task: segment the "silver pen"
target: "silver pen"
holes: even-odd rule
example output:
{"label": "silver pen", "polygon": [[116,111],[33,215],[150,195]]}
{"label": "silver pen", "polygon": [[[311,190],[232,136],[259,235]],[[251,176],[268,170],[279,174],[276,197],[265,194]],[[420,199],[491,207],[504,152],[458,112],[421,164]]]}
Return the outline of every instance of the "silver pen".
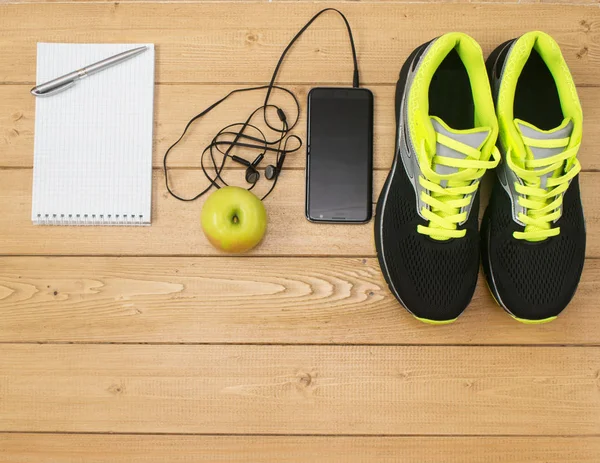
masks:
{"label": "silver pen", "polygon": [[89,65],[81,69],[72,72],[42,84],[38,85],[31,89],[31,93],[35,96],[49,96],[65,90],[75,85],[76,81],[103,70],[122,62],[145,51],[149,47],[144,46],[126,51]]}

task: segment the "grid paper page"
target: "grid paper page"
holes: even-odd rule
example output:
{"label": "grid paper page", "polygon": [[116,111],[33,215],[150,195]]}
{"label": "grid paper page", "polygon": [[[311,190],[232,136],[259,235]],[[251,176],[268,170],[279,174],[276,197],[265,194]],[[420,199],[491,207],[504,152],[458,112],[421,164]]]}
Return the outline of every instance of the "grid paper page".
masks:
{"label": "grid paper page", "polygon": [[61,44],[37,43],[37,85],[124,51],[147,45],[148,50],[123,62],[78,81],[74,87],[49,97],[36,97],[32,218],[33,224],[64,225],[150,225],[151,215],[152,150],[154,78],[154,44]]}

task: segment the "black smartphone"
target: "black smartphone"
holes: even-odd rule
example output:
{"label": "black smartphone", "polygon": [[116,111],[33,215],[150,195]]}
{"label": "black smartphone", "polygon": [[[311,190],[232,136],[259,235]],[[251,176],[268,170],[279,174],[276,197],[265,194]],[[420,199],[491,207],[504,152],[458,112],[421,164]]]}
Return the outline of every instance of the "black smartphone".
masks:
{"label": "black smartphone", "polygon": [[313,88],[308,95],[307,161],[306,174],[306,218],[313,222],[330,222],[361,223],[368,222],[372,215],[372,156],[373,134],[373,95],[369,90],[353,88]]}

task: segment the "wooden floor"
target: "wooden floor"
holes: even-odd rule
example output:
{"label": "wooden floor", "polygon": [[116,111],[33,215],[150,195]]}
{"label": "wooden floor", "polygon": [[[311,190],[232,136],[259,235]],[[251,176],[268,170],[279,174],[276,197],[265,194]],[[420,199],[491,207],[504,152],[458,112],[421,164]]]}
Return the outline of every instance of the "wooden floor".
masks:
{"label": "wooden floor", "polygon": [[[529,327],[513,321],[495,305],[481,279],[471,306],[455,324],[436,328],[418,323],[404,311],[387,290],[375,257],[372,226],[313,225],[304,220],[304,155],[290,156],[275,193],[266,202],[270,223],[265,242],[247,257],[224,257],[211,248],[198,228],[201,201],[185,205],[166,195],[160,164],[165,148],[179,135],[185,121],[235,86],[266,82],[287,40],[324,4],[277,1],[272,3],[176,2],[3,4],[0,13],[0,463],[117,463],[224,462],[597,463],[600,459],[600,13],[599,5],[507,4],[357,2],[334,4],[346,13],[354,29],[363,81],[375,94],[375,197],[379,192],[393,156],[394,131],[393,94],[398,71],[412,48],[445,31],[462,30],[477,38],[487,55],[497,44],[534,28],[551,33],[559,42],[578,85],[585,116],[581,182],[588,234],[587,260],[579,290],[568,310],[555,323]],[[35,44],[39,41],[74,42],[154,42],[157,48],[153,213],[151,228],[101,228],[35,227],[30,223],[34,106],[29,90],[35,79]],[[311,86],[348,83],[352,68],[342,22],[332,16],[314,24],[286,61],[279,81],[293,88],[303,102]],[[215,112],[213,119],[197,127],[173,159],[173,177],[183,192],[193,192],[203,184],[197,156],[212,130],[238,120],[260,101],[259,95],[241,97]],[[228,179],[242,179],[240,170],[230,170]],[[305,136],[304,113],[297,134]]]}

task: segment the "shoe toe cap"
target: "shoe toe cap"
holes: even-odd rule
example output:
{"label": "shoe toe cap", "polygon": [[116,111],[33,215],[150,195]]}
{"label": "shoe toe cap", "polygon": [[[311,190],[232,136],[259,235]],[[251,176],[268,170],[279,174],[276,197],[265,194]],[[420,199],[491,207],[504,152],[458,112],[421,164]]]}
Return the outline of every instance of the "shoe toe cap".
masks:
{"label": "shoe toe cap", "polygon": [[563,234],[539,243],[533,243],[512,239],[507,240],[497,245],[495,251],[495,258],[492,262],[493,283],[500,303],[515,317],[524,321],[543,321],[551,319],[560,314],[568,304],[573,296],[577,287],[585,258],[584,248],[579,247],[573,238]]}
{"label": "shoe toe cap", "polygon": [[464,311],[471,299],[475,288],[479,265],[479,256],[476,236],[470,235],[463,238],[447,241],[436,241],[414,232],[403,239],[390,244],[389,254],[384,260],[385,270],[390,288],[394,294],[400,301],[414,316],[422,321],[437,324],[453,321]]}

